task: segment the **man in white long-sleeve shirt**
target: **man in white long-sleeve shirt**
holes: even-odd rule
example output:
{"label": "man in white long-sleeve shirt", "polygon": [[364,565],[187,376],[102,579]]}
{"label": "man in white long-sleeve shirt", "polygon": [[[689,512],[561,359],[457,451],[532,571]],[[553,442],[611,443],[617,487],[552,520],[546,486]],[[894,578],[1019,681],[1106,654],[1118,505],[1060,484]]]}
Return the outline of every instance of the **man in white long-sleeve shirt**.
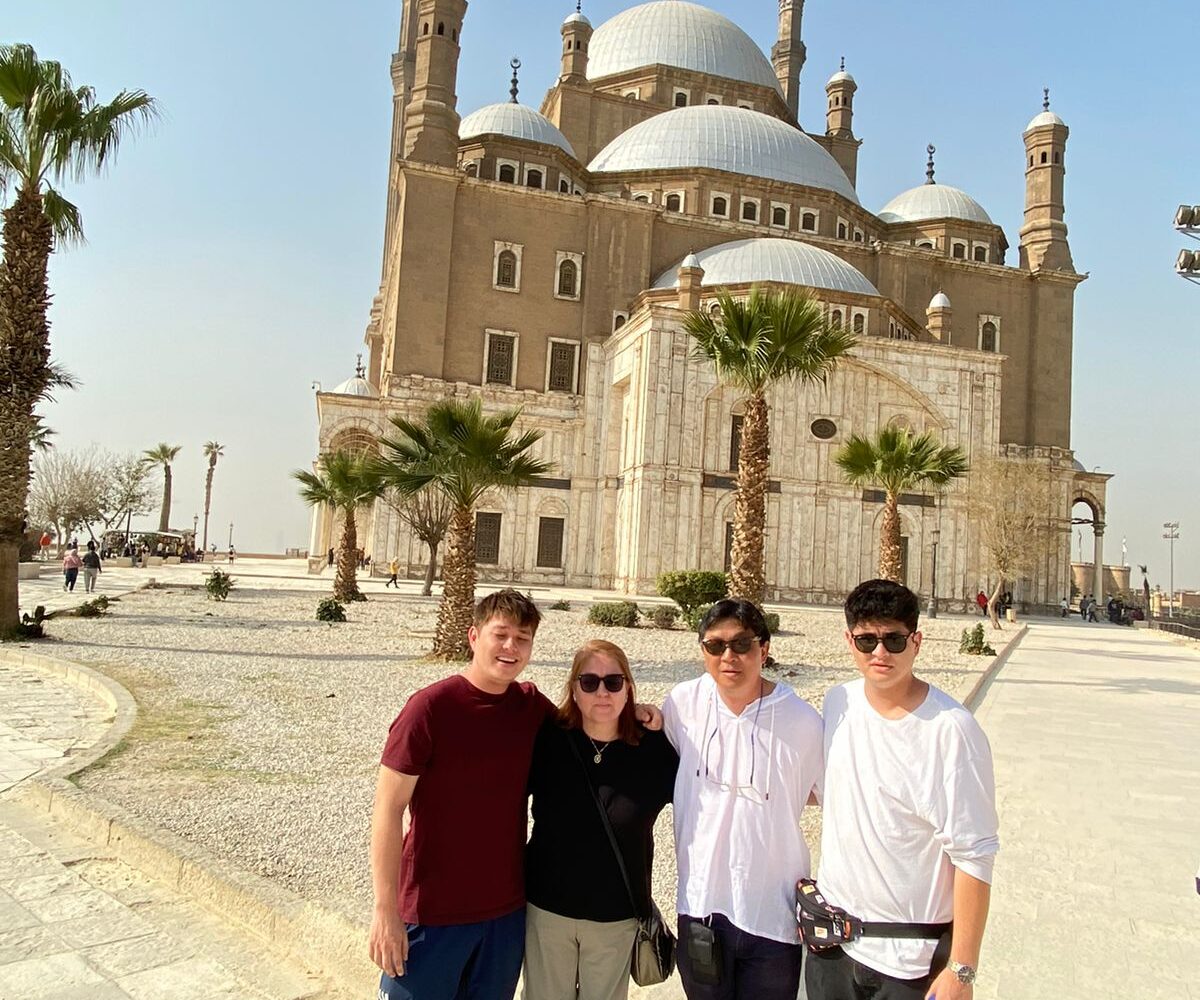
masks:
{"label": "man in white long-sleeve shirt", "polygon": [[973,716],[957,701],[912,673],[923,635],[918,631],[919,603],[913,591],[891,581],[873,580],[859,585],[845,601],[846,641],[862,678],[830,690],[824,702],[825,777],[820,887],[828,902],[867,922],[878,924],[952,924],[948,959],[935,954],[938,940],[867,935],[843,946],[810,954],[805,984],[810,1000],[969,1000],[971,996],[989,902],[993,860],[999,846],[990,745]]}
{"label": "man in white long-sleeve shirt", "polygon": [[795,880],[810,873],[810,856],[798,823],[807,802],[818,797],[822,770],[821,716],[789,687],[763,676],[771,636],[761,609],[745,600],[723,600],[713,605],[700,624],[699,635],[705,673],[672,689],[663,707],[664,729],[680,756],[674,795],[674,821],[678,870],[679,970],[688,1000],[795,1000],[801,975],[802,950],[797,939],[793,904]]}

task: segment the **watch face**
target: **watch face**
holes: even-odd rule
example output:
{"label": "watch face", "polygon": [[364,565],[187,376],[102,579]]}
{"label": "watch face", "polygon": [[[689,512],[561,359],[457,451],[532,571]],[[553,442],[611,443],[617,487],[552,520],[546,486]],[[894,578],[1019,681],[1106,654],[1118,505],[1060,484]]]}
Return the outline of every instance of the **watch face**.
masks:
{"label": "watch face", "polygon": [[955,975],[959,982],[965,985],[973,984],[976,977],[976,970],[969,966],[953,963],[950,969]]}

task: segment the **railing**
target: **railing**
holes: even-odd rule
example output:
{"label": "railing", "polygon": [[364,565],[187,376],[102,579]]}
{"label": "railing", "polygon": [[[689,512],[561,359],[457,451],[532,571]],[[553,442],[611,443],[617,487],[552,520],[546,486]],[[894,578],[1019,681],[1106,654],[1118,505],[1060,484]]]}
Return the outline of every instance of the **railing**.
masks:
{"label": "railing", "polygon": [[1150,623],[1152,628],[1180,635],[1188,638],[1200,640],[1200,625],[1185,624],[1175,619],[1155,618]]}

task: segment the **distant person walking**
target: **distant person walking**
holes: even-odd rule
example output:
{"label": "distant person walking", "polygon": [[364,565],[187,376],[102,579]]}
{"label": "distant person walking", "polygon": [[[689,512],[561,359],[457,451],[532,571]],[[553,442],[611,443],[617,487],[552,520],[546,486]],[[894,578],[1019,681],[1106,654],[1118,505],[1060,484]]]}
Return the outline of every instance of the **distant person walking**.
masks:
{"label": "distant person walking", "polygon": [[976,594],[976,603],[979,608],[981,616],[986,616],[988,600],[987,596],[982,589]]}
{"label": "distant person walking", "polygon": [[235,560],[236,553],[234,545],[230,545],[228,552],[228,560],[229,564],[233,564]]}
{"label": "distant person walking", "polygon": [[76,546],[72,545],[68,549],[63,559],[62,566],[64,573],[64,591],[73,592],[82,563]]}
{"label": "distant person walking", "polygon": [[334,565],[335,557],[335,551],[333,547],[329,547],[327,555],[327,564],[330,568]]}
{"label": "distant person walking", "polygon": [[397,557],[393,557],[390,561],[388,567],[390,576],[388,580],[385,584],[385,588],[388,586],[395,586],[398,590],[398,579],[399,561]]}
{"label": "distant person walking", "polygon": [[1067,618],[1069,615],[1069,603],[1068,598],[1065,597],[1060,600],[1060,610],[1062,618]]}
{"label": "distant person walking", "polygon": [[96,543],[90,540],[87,544],[87,550],[81,559],[86,593],[94,593],[98,574],[102,571],[101,559],[96,550]]}

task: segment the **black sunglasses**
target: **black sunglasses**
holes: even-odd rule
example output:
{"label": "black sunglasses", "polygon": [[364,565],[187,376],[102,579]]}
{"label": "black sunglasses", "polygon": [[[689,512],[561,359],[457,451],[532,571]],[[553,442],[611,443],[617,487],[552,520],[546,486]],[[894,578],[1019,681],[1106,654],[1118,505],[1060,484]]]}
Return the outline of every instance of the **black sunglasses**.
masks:
{"label": "black sunglasses", "polygon": [[736,654],[741,655],[749,652],[754,643],[762,641],[756,637],[748,636],[743,636],[727,641],[720,639],[712,639],[702,640],[701,644],[707,653],[713,656],[722,656],[728,647]]}
{"label": "black sunglasses", "polygon": [[857,649],[862,652],[869,653],[874,652],[880,642],[889,653],[898,654],[904,650],[912,633],[889,632],[881,636],[869,633],[852,635],[852,639]]}
{"label": "black sunglasses", "polygon": [[601,682],[609,693],[616,693],[622,690],[625,683],[625,677],[621,673],[602,675],[591,673],[581,673],[577,679],[581,690],[586,693],[594,693],[598,691]]}

